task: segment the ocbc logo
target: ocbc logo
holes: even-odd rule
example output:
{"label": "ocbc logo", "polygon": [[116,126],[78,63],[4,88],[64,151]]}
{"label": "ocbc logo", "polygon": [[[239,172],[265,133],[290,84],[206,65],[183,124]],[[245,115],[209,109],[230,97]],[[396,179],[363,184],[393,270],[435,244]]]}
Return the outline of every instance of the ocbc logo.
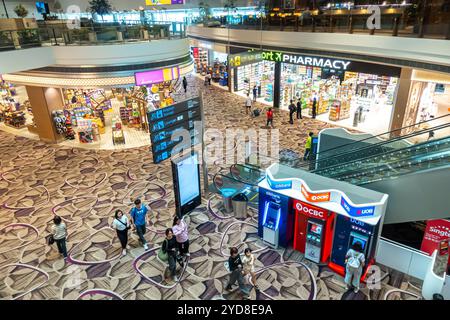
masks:
{"label": "ocbc logo", "polygon": [[329,196],[326,194],[322,195],[314,195],[310,198],[314,201],[318,201],[322,200],[327,201],[329,200]]}
{"label": "ocbc logo", "polygon": [[296,209],[299,211],[301,211],[310,215],[323,218],[324,216],[322,211],[320,211],[310,208],[307,207],[302,205],[302,204],[298,202],[296,205]]}

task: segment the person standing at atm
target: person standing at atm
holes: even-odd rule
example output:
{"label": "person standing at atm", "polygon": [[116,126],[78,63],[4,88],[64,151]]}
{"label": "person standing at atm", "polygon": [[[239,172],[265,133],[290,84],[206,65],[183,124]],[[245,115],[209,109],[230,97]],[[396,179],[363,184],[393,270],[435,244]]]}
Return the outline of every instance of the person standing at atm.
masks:
{"label": "person standing at atm", "polygon": [[345,261],[346,265],[346,269],[345,282],[347,286],[347,291],[353,286],[355,293],[358,293],[360,285],[360,280],[365,262],[365,257],[363,253],[362,254],[363,248],[359,242],[355,242],[352,246],[352,248],[348,250]]}

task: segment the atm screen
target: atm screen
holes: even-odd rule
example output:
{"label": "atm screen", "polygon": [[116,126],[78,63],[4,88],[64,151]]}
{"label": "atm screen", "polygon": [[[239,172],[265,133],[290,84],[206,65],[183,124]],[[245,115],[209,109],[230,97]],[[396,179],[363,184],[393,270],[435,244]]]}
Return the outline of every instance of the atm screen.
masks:
{"label": "atm screen", "polygon": [[361,236],[354,234],[352,234],[351,242],[350,244],[352,248],[354,244],[359,242],[364,252],[365,248],[366,250],[367,240],[368,240],[367,237]]}
{"label": "atm screen", "polygon": [[322,231],[322,226],[318,224],[311,224],[311,230],[310,228],[311,232],[318,234],[319,235],[320,235]]}
{"label": "atm screen", "polygon": [[268,202],[265,207],[266,207],[265,217],[265,221],[263,221],[263,224],[269,226],[276,227],[277,221],[279,219],[280,211],[280,206],[277,204],[273,202]]}

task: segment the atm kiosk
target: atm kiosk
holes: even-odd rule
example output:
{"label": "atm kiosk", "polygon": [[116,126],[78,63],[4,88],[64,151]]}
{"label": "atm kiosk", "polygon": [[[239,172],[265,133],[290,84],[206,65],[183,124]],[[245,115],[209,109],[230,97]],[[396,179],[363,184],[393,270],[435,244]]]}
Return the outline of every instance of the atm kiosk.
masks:
{"label": "atm kiosk", "polygon": [[279,238],[279,224],[281,216],[281,207],[278,203],[270,201],[266,201],[265,204],[264,214],[262,224],[263,222],[263,241],[267,244],[274,248],[278,248]]}

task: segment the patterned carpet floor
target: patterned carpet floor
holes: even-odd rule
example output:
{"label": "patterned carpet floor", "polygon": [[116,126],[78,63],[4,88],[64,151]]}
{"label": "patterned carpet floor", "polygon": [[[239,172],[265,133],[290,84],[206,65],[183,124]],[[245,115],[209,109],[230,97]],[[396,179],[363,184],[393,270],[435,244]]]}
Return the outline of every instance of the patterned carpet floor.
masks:
{"label": "patterned carpet floor", "polygon": [[[0,299],[9,299],[242,299],[238,289],[230,293],[224,291],[228,276],[224,264],[231,246],[252,248],[257,258],[256,266],[259,294],[252,290],[252,299],[321,299],[420,299],[420,285],[404,275],[382,267],[383,273],[377,289],[363,288],[357,295],[346,292],[342,278],[325,268],[320,270],[316,265],[307,261],[297,252],[287,249],[274,250],[266,247],[256,235],[257,213],[251,209],[247,218],[238,220],[223,213],[221,200],[213,194],[205,195],[202,205],[187,217],[191,242],[191,257],[183,269],[178,269],[180,280],[176,283],[164,281],[165,265],[157,259],[156,253],[163,239],[163,231],[169,227],[175,210],[170,163],[154,165],[149,147],[116,151],[110,150],[89,150],[51,145],[0,132],[0,265]],[[190,79],[190,95],[195,95],[198,87],[204,91],[206,124],[210,128],[259,128],[265,125],[265,117],[253,118],[245,115],[242,98],[215,87],[203,88],[198,81]],[[146,235],[151,249],[146,252],[138,244],[138,236],[132,233],[128,255],[122,258],[118,239],[110,226],[114,210],[119,208],[128,212],[132,204],[130,199],[140,197],[150,208],[150,223]],[[286,112],[276,112],[274,125],[280,129],[280,149],[288,148],[301,154],[308,131],[316,132],[331,125],[305,118],[301,124],[288,125]],[[46,245],[45,237],[50,231],[53,214],[61,215],[68,227],[69,262],[65,263],[59,256],[55,247]],[[224,165],[210,167],[210,175],[228,167]]]}

